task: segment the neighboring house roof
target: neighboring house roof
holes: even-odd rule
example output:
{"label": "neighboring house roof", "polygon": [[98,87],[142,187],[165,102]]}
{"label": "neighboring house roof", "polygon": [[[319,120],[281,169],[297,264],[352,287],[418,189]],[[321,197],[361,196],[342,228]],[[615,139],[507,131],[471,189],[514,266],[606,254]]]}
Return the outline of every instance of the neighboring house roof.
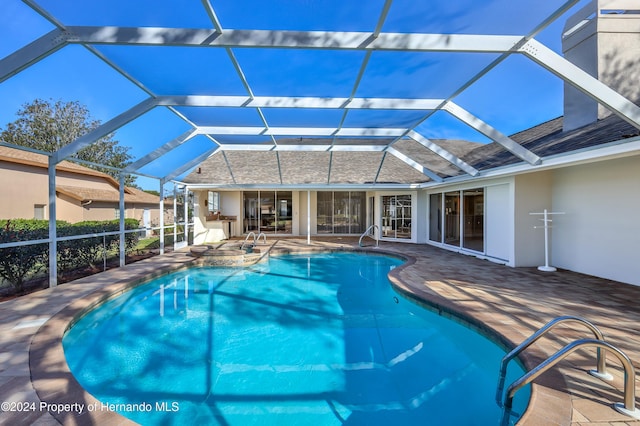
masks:
{"label": "neighboring house roof", "polygon": [[[45,155],[8,147],[4,146],[0,146],[0,161],[4,161],[48,169],[48,157]],[[110,175],[64,160],[56,165],[56,170],[75,173],[90,176],[102,177],[117,188],[120,184]]]}
{"label": "neighboring house roof", "polygon": [[[126,191],[130,192],[129,196],[132,202],[147,203],[153,203],[158,204],[161,198],[157,195],[151,194],[137,188],[130,187],[126,187]],[[125,194],[125,201],[128,201],[127,194]]]}
{"label": "neighboring house roof", "polygon": [[[60,193],[82,202],[93,201],[119,202],[119,184],[114,178],[107,174],[67,161],[62,161],[56,167],[57,172],[63,171],[73,173],[79,175],[79,178],[86,176],[98,177],[102,178],[111,185],[113,189],[96,189],[77,186],[65,185],[60,185],[56,186],[56,191]],[[48,169],[48,157],[45,155],[3,146],[0,146],[0,161]],[[125,187],[125,202],[133,203],[158,204],[160,199],[157,195],[150,194],[136,188],[129,187]]]}
{"label": "neighboring house roof", "polygon": [[[56,192],[67,196],[82,202],[94,201],[119,202],[119,191],[115,190],[109,190],[86,188],[73,186],[61,185],[56,187]],[[159,204],[159,197],[134,188],[127,187],[127,190],[132,193],[125,193],[125,202],[130,203],[138,203]]]}

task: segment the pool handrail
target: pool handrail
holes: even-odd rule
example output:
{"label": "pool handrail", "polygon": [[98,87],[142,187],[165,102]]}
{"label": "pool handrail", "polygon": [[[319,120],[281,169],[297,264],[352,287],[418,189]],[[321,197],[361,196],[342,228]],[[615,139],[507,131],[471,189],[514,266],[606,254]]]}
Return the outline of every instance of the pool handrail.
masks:
{"label": "pool handrail", "polygon": [[[558,325],[565,322],[577,322],[586,326],[594,335],[595,339],[602,341],[605,340],[601,331],[592,323],[580,317],[574,316],[560,316],[550,321],[521,343],[509,353],[504,356],[501,362],[499,379],[496,394],[496,402],[501,406],[507,367],[508,363],[520,353],[542,337],[553,328]],[[603,380],[609,381],[613,379],[612,375],[606,372],[606,351],[598,347],[597,353],[596,370],[589,370],[590,374]]]}
{"label": "pool handrail", "polygon": [[[257,236],[256,238],[256,234],[252,231],[250,231],[247,235],[245,239],[240,248],[241,250],[244,249],[245,245],[247,242],[249,238],[249,237],[253,235],[253,244],[255,247]],[[266,235],[265,237],[265,243],[266,241]]]}
{"label": "pool handrail", "polygon": [[[365,236],[371,236],[375,239],[376,243],[376,247],[379,247],[379,238],[375,238],[375,229],[378,229],[379,232],[379,228],[378,225],[374,224],[368,227],[360,237],[358,243],[359,247],[363,247],[362,241]],[[372,229],[374,229],[373,235],[368,232]]]}
{"label": "pool handrail", "polygon": [[506,412],[511,409],[514,396],[517,391],[528,384],[562,360],[575,351],[584,347],[591,347],[595,346],[599,349],[605,349],[615,354],[622,364],[624,369],[624,403],[614,403],[613,408],[620,413],[636,419],[640,419],[640,410],[635,408],[635,370],[632,363],[626,354],[616,347],[609,343],[598,339],[580,339],[570,343],[545,360],[536,367],[511,384],[507,390],[504,406]]}

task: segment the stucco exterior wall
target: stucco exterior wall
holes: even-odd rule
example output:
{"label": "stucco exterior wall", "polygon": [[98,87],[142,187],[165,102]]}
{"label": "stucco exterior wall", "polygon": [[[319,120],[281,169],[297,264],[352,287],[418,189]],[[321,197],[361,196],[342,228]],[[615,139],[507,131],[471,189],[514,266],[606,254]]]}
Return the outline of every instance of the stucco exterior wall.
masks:
{"label": "stucco exterior wall", "polygon": [[82,208],[83,220],[88,221],[95,221],[116,220],[116,215],[115,210],[117,206],[117,203],[103,202],[92,202],[92,203]]}
{"label": "stucco exterior wall", "polygon": [[557,209],[552,200],[552,173],[548,171],[529,173],[515,176],[514,243],[514,266],[520,267],[544,265],[544,230],[533,228],[542,224],[540,220],[541,216],[531,216],[531,212],[541,212],[545,209],[551,211]]}
{"label": "stucco exterior wall", "polygon": [[419,191],[414,199],[415,201],[415,210],[413,213],[414,218],[413,221],[415,229],[416,241],[418,243],[425,244],[428,240],[429,215],[428,204],[428,194],[424,191]]}
{"label": "stucco exterior wall", "polygon": [[553,172],[553,210],[564,211],[564,215],[554,218],[552,240],[552,262],[554,266],[640,286],[640,262],[638,262],[638,248],[640,241],[640,156],[636,156],[558,169]]}
{"label": "stucco exterior wall", "polygon": [[[44,219],[49,219],[50,207],[48,191],[48,173],[46,168],[8,161],[0,161],[0,181],[3,185],[0,189],[0,219],[14,219],[18,218],[31,219],[35,218],[35,205],[44,206]],[[66,194],[58,193],[56,200],[56,211],[57,219],[72,223],[90,220],[116,220],[115,210],[119,205],[117,201],[97,201],[86,204]],[[103,177],[57,170],[56,176],[56,185],[89,189],[117,191],[112,182]],[[141,224],[145,207],[150,210],[152,222],[157,225],[159,221],[159,204],[147,203],[135,203],[127,202],[125,206],[125,217],[139,219]],[[172,220],[173,212],[173,205],[167,208]]]}
{"label": "stucco exterior wall", "polygon": [[0,192],[0,219],[13,219],[17,218],[34,219],[34,205],[37,204],[47,206],[45,210],[45,218],[48,218],[48,176],[44,174],[36,167],[5,162],[0,162],[0,182],[2,182],[2,188]]}
{"label": "stucco exterior wall", "polygon": [[56,198],[56,214],[57,220],[61,220],[72,223],[80,222],[86,220],[85,217],[84,209],[79,201],[62,194]]}

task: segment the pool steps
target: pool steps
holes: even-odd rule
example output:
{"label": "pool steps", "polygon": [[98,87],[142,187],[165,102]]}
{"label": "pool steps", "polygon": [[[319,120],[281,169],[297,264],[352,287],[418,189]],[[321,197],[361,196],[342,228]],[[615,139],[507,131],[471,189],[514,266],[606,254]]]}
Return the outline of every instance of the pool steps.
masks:
{"label": "pool steps", "polygon": [[270,245],[266,243],[266,236],[262,244],[255,244],[245,246],[245,243],[239,244],[235,242],[227,242],[215,245],[198,245],[190,247],[190,254],[197,258],[197,262],[202,265],[209,266],[250,266],[268,258],[269,254],[275,243]]}

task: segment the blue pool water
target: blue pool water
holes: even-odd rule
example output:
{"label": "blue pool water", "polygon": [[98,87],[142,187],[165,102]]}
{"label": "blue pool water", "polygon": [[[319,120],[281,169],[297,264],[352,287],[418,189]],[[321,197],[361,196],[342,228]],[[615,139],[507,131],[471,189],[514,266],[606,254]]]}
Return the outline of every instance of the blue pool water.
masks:
{"label": "blue pool water", "polygon": [[[391,288],[386,274],[403,262],[393,257],[347,253],[274,257],[267,262],[248,268],[196,268],[158,278],[106,303],[81,318],[66,334],[62,342],[70,369],[83,387],[108,407],[141,424],[298,425],[490,425],[499,423],[503,413],[494,400],[500,361],[505,352],[489,340],[459,324],[428,311],[396,294]],[[528,400],[528,388],[517,393],[514,412],[522,412]],[[515,362],[511,364],[507,384],[523,372]]]}

